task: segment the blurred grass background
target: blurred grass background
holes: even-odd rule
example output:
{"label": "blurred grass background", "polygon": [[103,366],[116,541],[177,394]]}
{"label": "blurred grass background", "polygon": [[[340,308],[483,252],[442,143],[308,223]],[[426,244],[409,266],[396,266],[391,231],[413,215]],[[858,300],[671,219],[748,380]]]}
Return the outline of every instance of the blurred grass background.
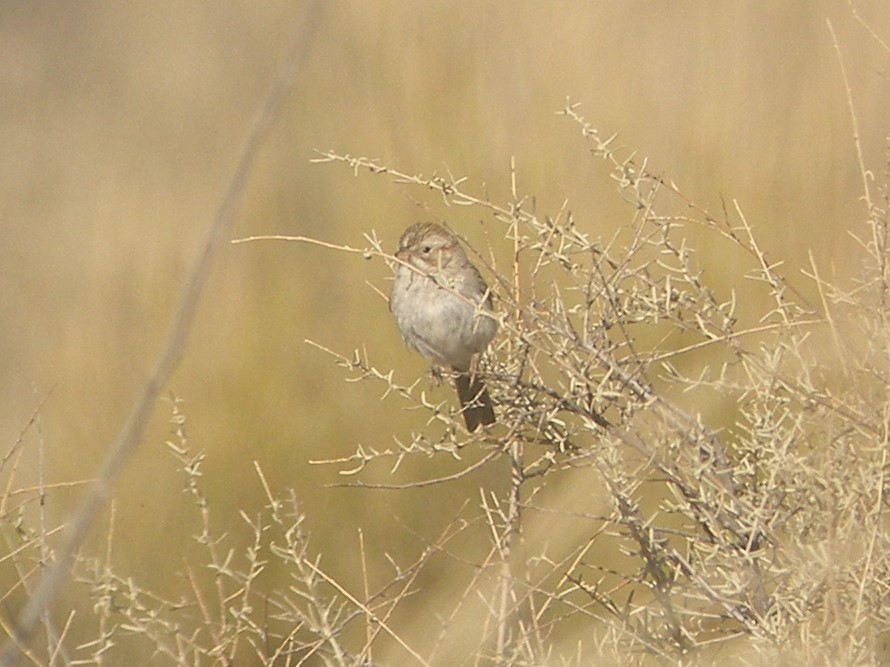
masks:
{"label": "blurred grass background", "polygon": [[[538,211],[555,214],[566,198],[584,230],[606,234],[629,218],[602,166],[589,157],[576,125],[556,115],[570,95],[593,126],[649,158],[649,170],[665,173],[693,200],[719,214],[722,198],[738,200],[772,260],[786,262],[786,275],[799,278],[809,252],[842,283],[855,276],[856,243],[847,232],[862,232],[865,218],[846,97],[826,20],[833,22],[849,75],[868,164],[885,165],[889,106],[886,55],[842,0],[790,0],[780,3],[592,3],[342,2],[323,3],[308,59],[252,175],[234,235],[300,234],[357,246],[372,228],[392,247],[404,227],[417,220],[440,215],[473,239],[483,239],[477,211],[445,209],[437,195],[418,200],[418,192],[338,166],[309,164],[317,148],[371,157],[404,171],[469,176],[468,189],[508,198],[510,157],[515,155],[520,191],[534,195]],[[92,477],[160,347],[182,279],[208,227],[252,118],[304,12],[301,2],[189,2],[153,4],[45,2],[0,4],[0,273],[3,442],[11,447],[42,397],[50,395],[27,439],[17,484],[36,483],[42,445],[48,483]],[[492,469],[446,487],[397,494],[326,488],[337,471],[308,461],[348,455],[360,444],[384,447],[397,435],[422,426],[423,418],[379,397],[378,387],[348,383],[328,357],[303,342],[307,337],[346,354],[363,346],[376,366],[393,369],[405,384],[426,372],[426,362],[404,349],[384,303],[364,282],[389,290],[385,265],[313,247],[270,242],[228,246],[219,258],[183,362],[168,389],[184,401],[191,447],[206,450],[206,487],[216,518],[236,543],[245,540],[237,510],[251,514],[266,501],[251,464],[259,460],[274,488],[293,485],[304,502],[315,545],[344,584],[356,585],[357,528],[363,528],[368,553],[411,554],[424,547],[407,527],[429,536],[476,497],[480,486],[497,489],[504,471]],[[161,591],[176,591],[194,527],[183,515],[182,483],[164,445],[170,408],[160,403],[152,430],[117,487],[116,562]],[[726,266],[716,247],[704,246],[701,262],[728,294],[744,267]],[[890,33],[890,5],[872,0],[854,3],[861,17],[885,39]],[[80,493],[77,487],[50,493],[46,506],[56,521],[65,520]],[[439,476],[449,463],[411,461],[401,480]]]}

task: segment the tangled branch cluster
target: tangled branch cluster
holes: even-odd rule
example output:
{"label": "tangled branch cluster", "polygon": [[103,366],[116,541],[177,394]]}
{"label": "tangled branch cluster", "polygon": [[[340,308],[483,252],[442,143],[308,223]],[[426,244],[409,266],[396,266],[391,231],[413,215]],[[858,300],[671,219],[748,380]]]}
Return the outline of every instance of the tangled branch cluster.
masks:
{"label": "tangled branch cluster", "polygon": [[[890,564],[885,533],[887,449],[886,207],[872,206],[863,283],[848,294],[822,280],[814,266],[809,278],[820,305],[810,303],[766,256],[738,205],[718,219],[694,204],[675,186],[630,157],[624,158],[569,106],[562,112],[578,124],[595,157],[606,161],[632,216],[610,239],[594,238],[567,208],[550,217],[527,210],[522,196],[502,205],[465,193],[461,180],[405,175],[360,158],[327,153],[321,157],[440,192],[446,203],[481,208],[493,237],[501,236],[513,249],[509,271],[482,254],[475,259],[489,267],[502,317],[502,333],[487,359],[486,379],[499,406],[501,427],[468,442],[447,404],[431,404],[417,386],[400,386],[361,355],[339,361],[366,379],[374,379],[448,427],[426,430],[392,449],[356,452],[353,473],[377,458],[462,450],[471,442],[491,452],[474,466],[505,455],[513,464],[511,493],[496,529],[501,560],[510,562],[507,613],[496,620],[510,628],[493,650],[510,664],[533,663],[551,651],[563,628],[549,614],[581,615],[611,638],[613,655],[685,656],[746,637],[749,649],[765,656],[801,649],[823,660],[861,660],[872,654],[887,629]],[[612,511],[579,536],[572,553],[548,572],[554,587],[543,588],[531,580],[527,562],[543,555],[513,539],[522,533],[522,515],[548,509],[535,503],[541,489],[559,479],[559,472],[588,468],[587,484],[606,490]],[[720,237],[727,262],[750,266],[744,282],[721,297],[708,283],[687,237],[702,234]],[[625,554],[621,571],[598,562],[597,540]],[[681,407],[677,398],[696,396],[711,410]],[[387,254],[373,236],[371,253]]]}

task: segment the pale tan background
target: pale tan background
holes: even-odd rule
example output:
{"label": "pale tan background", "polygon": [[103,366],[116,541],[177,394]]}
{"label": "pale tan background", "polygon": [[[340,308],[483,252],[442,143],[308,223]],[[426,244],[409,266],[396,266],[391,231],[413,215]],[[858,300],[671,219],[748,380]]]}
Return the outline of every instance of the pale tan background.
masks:
{"label": "pale tan background", "polygon": [[[538,211],[554,214],[566,197],[586,230],[608,229],[629,219],[600,163],[589,157],[575,125],[555,114],[570,95],[593,126],[635,150],[701,204],[718,212],[722,197],[739,201],[773,259],[786,261],[786,274],[797,277],[810,252],[842,281],[854,278],[852,231],[866,231],[847,100],[826,20],[833,21],[850,76],[867,160],[882,175],[889,122],[887,56],[842,0],[750,2],[324,2],[305,65],[254,169],[233,236],[299,233],[357,246],[372,228],[391,246],[406,225],[426,215],[415,199],[471,235],[478,234],[481,212],[445,211],[439,198],[338,166],[309,164],[318,148],[372,157],[408,172],[447,172],[469,176],[468,190],[506,196],[512,155],[516,157],[521,191],[537,196]],[[301,2],[187,2],[161,3],[3,3],[0,9],[0,282],[1,451],[12,445],[41,398],[52,392],[29,433],[16,485],[35,483],[42,443],[47,481],[83,480],[93,475],[160,347],[182,279],[210,222],[248,128],[304,12]],[[207,451],[205,485],[220,526],[241,542],[239,508],[253,514],[264,501],[251,461],[260,461],[275,489],[292,484],[304,501],[315,543],[330,568],[352,584],[356,529],[364,527],[370,553],[419,549],[404,526],[431,527],[430,511],[449,518],[483,483],[497,488],[497,469],[443,489],[397,495],[324,488],[337,474],[309,460],[350,454],[358,443],[383,447],[424,420],[379,397],[380,388],[347,383],[332,361],[303,342],[308,337],[344,353],[363,346],[375,364],[406,382],[425,372],[425,362],[404,350],[386,308],[364,281],[387,289],[385,265],[313,247],[266,243],[226,247],[218,260],[183,362],[168,388],[183,400],[192,448]],[[160,404],[150,434],[117,487],[117,564],[162,591],[175,591],[194,524],[165,444],[169,408]],[[854,5],[880,36],[890,40],[890,4],[869,0]],[[65,518],[80,490],[52,492],[46,503],[54,521]],[[423,460],[408,469],[404,478],[436,476],[449,464]],[[702,260],[719,272],[719,256]]]}

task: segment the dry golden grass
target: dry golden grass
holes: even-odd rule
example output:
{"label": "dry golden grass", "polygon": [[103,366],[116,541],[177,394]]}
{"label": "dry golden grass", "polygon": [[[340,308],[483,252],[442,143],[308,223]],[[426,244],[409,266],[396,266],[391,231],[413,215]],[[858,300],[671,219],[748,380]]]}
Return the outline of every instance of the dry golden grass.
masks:
{"label": "dry golden grass", "polygon": [[[679,13],[669,5],[630,6],[426,4],[345,3],[321,10],[303,70],[243,189],[235,236],[301,236],[386,257],[403,227],[420,218],[444,219],[476,247],[499,302],[503,332],[485,362],[501,418],[497,428],[472,440],[454,422],[449,391],[428,386],[422,361],[404,351],[377,290],[387,291],[387,266],[307,243],[255,242],[222,248],[181,365],[172,379],[174,430],[167,448],[170,408],[158,410],[137,452],[28,650],[33,664],[481,664],[698,663],[881,664],[887,654],[886,379],[887,41],[884,3],[809,2],[757,8],[717,2]],[[7,239],[0,251],[7,279],[4,334],[6,443],[0,465],[2,627],[8,632],[61,543],[61,535],[163,343],[180,284],[198,253],[250,121],[304,15],[302,7],[180,4],[161,11],[119,6],[0,9],[0,75],[8,82],[0,159]],[[561,109],[567,93],[584,105]]]}

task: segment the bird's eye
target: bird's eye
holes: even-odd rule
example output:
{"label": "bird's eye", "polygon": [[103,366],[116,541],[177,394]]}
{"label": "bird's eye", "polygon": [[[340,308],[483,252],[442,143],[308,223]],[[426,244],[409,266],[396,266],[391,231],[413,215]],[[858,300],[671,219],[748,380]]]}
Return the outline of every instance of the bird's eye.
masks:
{"label": "bird's eye", "polygon": [[428,254],[431,252],[432,248],[430,245],[426,245],[422,247],[422,251],[424,254]]}

